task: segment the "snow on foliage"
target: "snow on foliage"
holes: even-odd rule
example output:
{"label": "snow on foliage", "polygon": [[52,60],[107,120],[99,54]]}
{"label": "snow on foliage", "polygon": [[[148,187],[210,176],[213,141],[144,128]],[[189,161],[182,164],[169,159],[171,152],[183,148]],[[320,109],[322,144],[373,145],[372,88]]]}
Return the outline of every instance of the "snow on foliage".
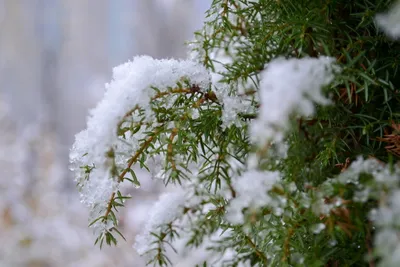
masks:
{"label": "snow on foliage", "polygon": [[321,93],[322,87],[328,85],[333,79],[333,63],[335,59],[327,57],[295,59],[297,58],[285,59],[280,57],[273,60],[267,65],[265,70],[261,74],[261,79],[259,92],[261,105],[259,111],[258,118],[252,122],[251,129],[251,136],[254,141],[264,145],[267,141],[279,142],[283,141],[284,133],[289,129],[290,115],[295,114],[301,116],[309,116],[313,114],[315,109],[314,103],[324,105],[331,102]]}
{"label": "snow on foliage", "polygon": [[396,39],[400,38],[400,1],[397,1],[387,13],[382,14],[378,14],[376,17],[376,21],[379,27],[390,37],[394,39]]}
{"label": "snow on foliage", "polygon": [[[336,47],[336,43],[344,45],[339,37],[332,49],[337,54],[321,52],[321,45],[329,49],[330,44],[316,40],[297,48],[295,42],[293,51],[276,43],[276,49],[264,39],[253,40],[244,15],[240,16],[243,6],[226,1],[220,5],[214,4],[199,41],[194,48],[197,58],[193,61],[155,60],[148,57],[139,57],[114,69],[113,81],[107,85],[104,98],[91,113],[86,130],[77,135],[71,158],[84,203],[91,207],[96,228],[109,240],[117,220],[113,212],[123,204],[115,201],[119,185],[130,172],[136,163],[152,165],[148,169],[153,176],[182,186],[182,191],[164,194],[149,212],[149,219],[134,246],[139,253],[149,255],[149,263],[164,265],[172,264],[167,254],[176,247],[177,242],[184,242],[188,249],[202,249],[215,234],[228,233],[222,238],[209,244],[209,249],[214,252],[234,254],[232,267],[247,262],[266,265],[292,264],[311,265],[330,255],[334,246],[342,250],[347,237],[352,238],[351,231],[359,226],[352,218],[366,220],[370,208],[365,203],[375,203],[377,207],[370,215],[370,222],[376,227],[375,252],[380,258],[382,266],[392,266],[398,259],[392,256],[400,249],[398,235],[400,212],[398,186],[399,168],[374,159],[354,158],[359,154],[347,153],[362,147],[355,136],[362,133],[341,120],[340,109],[346,110],[351,101],[345,103],[342,92],[350,81],[353,90],[356,83],[347,77],[334,77],[340,69],[348,76],[350,56]],[[243,36],[243,40],[212,35],[222,27],[219,22],[238,24],[228,29]],[[323,90],[332,83],[337,87],[329,91],[341,97],[335,98],[334,117],[325,106],[332,103]],[[395,8],[385,17],[376,17],[381,26],[393,25]],[[309,45],[312,57],[294,58],[275,57],[279,54],[302,56]],[[253,43],[268,49],[256,50],[265,57],[253,61]],[[281,29],[278,17],[271,19],[272,37]],[[365,240],[353,240],[356,247],[373,240],[370,234],[363,231]],[[349,132],[344,135],[355,139],[357,144],[352,144],[340,133],[340,127]],[[292,126],[298,117],[307,120],[311,117],[306,126],[303,120],[299,120],[299,132]],[[320,254],[304,253],[306,247],[319,251],[320,244],[323,249]],[[184,80],[188,88],[177,87],[175,92],[170,91]],[[217,44],[209,43],[207,34],[218,40]],[[252,56],[251,60],[240,56],[240,51]],[[367,69],[366,61],[360,64],[364,75]],[[357,118],[350,105],[348,116]],[[360,209],[363,213],[360,218],[353,212]],[[261,7],[255,2],[250,2],[254,8]],[[390,242],[382,244],[390,234]],[[131,113],[140,106],[138,114]],[[311,26],[307,31],[318,31]],[[327,58],[321,54],[333,54]],[[368,76],[368,82],[376,79]],[[179,252],[188,252],[184,247]],[[232,9],[239,12],[235,16]]]}
{"label": "snow on foliage", "polygon": [[251,170],[246,172],[241,176],[235,179],[234,187],[238,196],[232,200],[229,205],[227,212],[227,218],[231,223],[238,224],[242,224],[244,221],[244,216],[242,212],[243,208],[250,208],[257,209],[266,205],[271,204],[272,200],[268,193],[276,182],[280,181],[280,173],[276,171],[277,172],[271,172]]}
{"label": "snow on foliage", "polygon": [[239,114],[251,114],[255,112],[253,107],[251,98],[245,95],[229,95],[230,88],[222,85],[216,88],[215,92],[218,98],[223,104],[223,109],[221,118],[222,122],[222,126],[225,128],[235,124],[238,127],[246,125],[240,117]]}
{"label": "snow on foliage", "polygon": [[178,190],[174,192],[167,192],[161,195],[159,199],[151,209],[149,214],[147,223],[141,233],[136,237],[136,241],[134,247],[139,254],[142,255],[151,250],[156,248],[156,243],[157,239],[154,234],[158,235],[162,235],[162,230],[161,226],[170,222],[175,219],[183,213],[183,205],[185,202],[185,192],[182,190]]}
{"label": "snow on foliage", "polygon": [[[106,85],[106,89],[103,100],[90,113],[87,123],[87,129],[76,135],[76,139],[70,154],[71,168],[74,172],[77,181],[81,186],[81,201],[94,210],[93,219],[105,211],[109,197],[118,187],[117,181],[112,179],[110,162],[108,162],[107,151],[114,148],[118,148],[118,152],[127,154],[138,149],[139,141],[145,136],[141,131],[122,141],[117,134],[117,125],[123,119],[124,115],[135,107],[140,106],[146,114],[145,122],[153,122],[155,116],[149,108],[152,97],[156,95],[157,91],[150,88],[156,88],[162,92],[167,90],[183,79],[190,79],[190,82],[202,88],[207,86],[210,78],[206,68],[192,61],[186,60],[156,60],[147,56],[138,56],[131,61],[114,68],[112,82]],[[83,165],[91,169],[90,178],[85,175],[87,169],[82,169]],[[123,165],[126,162],[122,159],[119,163]]]}
{"label": "snow on foliage", "polygon": [[374,178],[377,183],[389,187],[393,187],[397,185],[398,179],[398,173],[391,170],[384,164],[375,159],[371,158],[366,160],[359,156],[356,160],[354,160],[346,171],[339,175],[338,180],[343,183],[352,183],[358,185],[359,183],[358,179],[360,174],[365,173],[373,175]]}
{"label": "snow on foliage", "polygon": [[[223,252],[217,252],[210,249],[210,247],[214,246],[218,242],[223,242],[225,238],[229,238],[234,234],[230,231],[226,231],[218,230],[210,236],[206,237],[201,246],[193,250],[189,251],[186,245],[186,240],[182,239],[178,244],[178,242],[174,244],[178,251],[184,251],[183,255],[179,255],[180,259],[175,261],[173,267],[201,266],[206,262],[210,263],[211,266],[218,267],[222,267],[226,266],[230,262],[234,262],[235,258],[241,254],[232,249],[228,249]],[[252,265],[250,260],[246,260],[248,261],[241,262],[236,266],[240,267],[257,267],[260,265]]]}
{"label": "snow on foliage", "polygon": [[[371,210],[370,219],[376,229],[374,240],[375,253],[382,258],[378,266],[391,267],[397,266],[400,260],[399,256],[400,246],[399,230],[400,226],[400,192],[398,183],[400,175],[400,167],[397,165],[391,167],[373,158],[367,159],[359,157],[336,179],[341,183],[354,184],[357,188],[353,201],[365,203],[369,199],[380,199],[379,206],[375,209]],[[368,184],[362,184],[360,177],[364,174],[373,176],[373,181]]]}
{"label": "snow on foliage", "polygon": [[[282,178],[283,174],[278,171],[260,171],[258,158],[252,159],[256,154],[250,154],[247,158],[247,170],[238,176],[244,165],[234,171],[233,165],[227,173],[231,183],[222,185],[232,196],[223,195],[223,218],[232,225],[246,225],[248,213],[266,208],[275,216],[271,221],[272,228],[267,231],[273,233],[279,229],[280,217],[291,217],[294,212],[307,211],[321,218],[329,217],[332,213],[345,206],[344,200],[333,194],[335,187],[342,187],[348,184],[355,184],[354,202],[363,203],[386,192],[387,197],[371,215],[371,219],[377,228],[376,242],[377,252],[382,258],[382,266],[391,266],[399,260],[393,256],[400,247],[400,241],[392,236],[390,243],[382,244],[389,232],[395,237],[398,233],[398,220],[400,216],[398,184],[399,171],[397,167],[393,170],[376,160],[359,158],[344,170],[334,179],[327,180],[316,190],[306,190],[301,193],[293,183],[288,184]],[[119,168],[125,168],[127,157],[140,148],[139,144],[146,136],[142,129],[121,140],[116,131],[125,114],[137,106],[143,107],[144,121],[152,124],[156,123],[150,104],[155,95],[165,92],[176,85],[177,81],[187,78],[194,84],[206,89],[210,80],[210,75],[203,67],[192,61],[157,60],[147,57],[139,57],[114,69],[113,81],[107,85],[104,98],[92,112],[88,120],[88,128],[77,135],[75,144],[71,152],[71,159],[77,179],[81,186],[82,201],[91,207],[93,220],[106,210],[110,195],[117,189],[118,183],[112,174],[106,151],[113,149],[119,153],[115,158]],[[278,58],[270,62],[261,74],[259,115],[251,124],[249,135],[257,144],[280,143],[285,142],[285,134],[289,131],[291,116],[311,116],[315,110],[315,104],[324,105],[331,103],[323,94],[322,88],[332,82],[335,70],[334,59],[325,57],[318,58],[288,59]],[[175,229],[188,227],[176,223],[188,211],[188,187],[183,186],[182,190],[162,195],[157,203],[151,208],[148,220],[142,232],[136,239],[135,248],[139,254],[146,254],[152,258],[162,257],[159,253],[167,244],[173,246],[177,243]],[[232,106],[222,108],[221,124],[224,130],[235,124],[235,116],[246,109],[236,99],[222,100],[229,93],[217,92],[219,104]],[[200,170],[203,163],[222,160],[221,156],[212,152],[208,158],[197,161],[193,166],[190,179],[198,194],[204,186],[196,175],[212,173],[215,169]],[[196,221],[196,216],[215,212],[215,208],[221,208],[218,201],[207,203],[207,192],[197,204],[202,205],[202,209],[193,211],[193,216],[189,220]],[[309,227],[310,232],[316,235],[322,234],[328,229],[323,221],[314,223]],[[105,224],[94,224],[99,232],[106,232],[114,227],[113,222],[108,220]],[[367,185],[360,180],[362,174],[369,174],[374,178],[373,183]],[[271,239],[267,253],[273,259],[276,248]],[[82,166],[92,167],[89,177]],[[197,120],[200,115],[192,113],[192,117]],[[158,166],[166,159],[159,159]],[[214,193],[215,198],[222,196]],[[226,114],[228,108],[232,114]],[[214,232],[222,231],[218,227]],[[160,91],[152,90],[153,86]],[[299,261],[305,261],[300,256]],[[211,144],[210,151],[214,149]]]}

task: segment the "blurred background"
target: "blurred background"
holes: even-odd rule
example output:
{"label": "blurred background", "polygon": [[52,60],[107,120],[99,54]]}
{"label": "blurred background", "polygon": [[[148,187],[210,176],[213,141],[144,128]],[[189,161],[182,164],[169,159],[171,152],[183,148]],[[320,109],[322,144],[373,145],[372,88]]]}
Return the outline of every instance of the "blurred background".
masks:
{"label": "blurred background", "polygon": [[141,54],[147,54],[157,58],[185,58],[187,51],[184,42],[193,38],[193,31],[201,27],[205,12],[212,0],[0,0],[0,241],[0,267],[27,266],[31,267],[94,266],[144,266],[143,261],[136,255],[132,245],[136,233],[140,231],[150,206],[155,202],[160,191],[164,190],[163,185],[148,179],[142,179],[143,187],[133,192],[133,199],[121,215],[121,222],[127,242],[121,242],[118,247],[100,249],[93,245],[95,238],[87,227],[87,210],[79,201],[78,193],[68,169],[68,159],[69,149],[74,140],[74,135],[85,127],[85,120],[89,109],[94,107],[103,95],[105,82],[110,81],[113,67]]}

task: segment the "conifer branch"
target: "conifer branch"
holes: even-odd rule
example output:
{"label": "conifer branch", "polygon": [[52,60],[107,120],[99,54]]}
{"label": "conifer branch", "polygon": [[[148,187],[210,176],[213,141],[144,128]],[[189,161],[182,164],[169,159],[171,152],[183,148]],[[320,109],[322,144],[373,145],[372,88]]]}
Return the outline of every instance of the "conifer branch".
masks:
{"label": "conifer branch", "polygon": [[256,255],[260,258],[261,262],[266,266],[267,262],[268,264],[268,260],[267,258],[262,251],[260,251],[254,243],[249,236],[245,235],[245,239],[249,245],[254,251]]}
{"label": "conifer branch", "polygon": [[[158,133],[161,132],[162,127],[161,127],[152,134],[154,135],[149,136],[147,139],[141,146],[128,162],[127,167],[121,173],[118,177],[118,181],[119,183],[123,182],[124,178],[127,173],[131,168],[133,164],[135,164],[140,156],[149,145],[151,144]],[[104,215],[104,220],[107,220],[109,214],[110,214],[115,198],[115,192],[113,192],[110,197],[106,211]]]}
{"label": "conifer branch", "polygon": [[[297,1],[250,1],[214,0],[203,29],[197,33],[193,48],[198,54],[196,61],[157,60],[139,57],[129,64],[121,66],[121,73],[146,73],[158,87],[151,96],[141,89],[150,87],[144,76],[136,81],[140,86],[126,90],[116,81],[117,90],[108,91],[112,97],[104,99],[88,123],[88,130],[77,137],[76,152],[82,153],[82,148],[88,148],[88,157],[73,157],[79,186],[83,189],[93,188],[93,184],[104,177],[104,171],[112,164],[111,174],[119,184],[125,179],[139,185],[132,168],[139,161],[143,165],[156,156],[162,159],[155,171],[161,173],[166,184],[178,181],[183,191],[163,194],[155,206],[145,228],[148,233],[142,232],[138,252],[152,256],[152,263],[165,266],[172,264],[164,247],[168,245],[174,250],[174,240],[182,235],[194,249],[210,239],[213,243],[209,248],[216,257],[228,250],[237,252],[226,264],[239,265],[250,259],[252,265],[341,266],[366,264],[364,256],[369,255],[369,267],[392,265],[394,251],[379,238],[382,234],[400,235],[398,222],[389,219],[398,217],[399,182],[400,167],[397,163],[400,149],[399,126],[393,123],[391,131],[387,126],[400,118],[399,97],[396,89],[400,83],[398,77],[400,44],[390,40],[375,26],[388,24],[393,19],[379,20],[374,13],[389,7],[389,1],[372,2],[357,0],[353,3],[342,0],[325,2],[311,1],[306,7]],[[114,212],[126,198],[118,190],[109,196],[110,188],[102,188],[95,194],[83,197],[85,204],[107,206],[105,214],[96,220],[117,222]],[[117,135],[107,136],[114,128],[96,126],[101,124],[101,113],[112,106],[116,109],[107,115],[107,122],[117,123]],[[99,237],[100,243],[116,243],[107,228]],[[139,149],[129,156],[121,144],[133,145]],[[118,169],[116,161],[122,158],[126,163],[126,168]],[[144,97],[147,103],[139,108],[143,100],[137,102],[137,94]],[[255,236],[247,236],[242,229],[251,229]],[[171,218],[180,222],[179,227],[172,227]],[[148,133],[138,141],[135,137],[143,135],[143,126]],[[278,258],[266,255],[276,255],[276,248],[281,248]],[[198,264],[208,265],[212,259],[206,259]],[[400,241],[394,239],[393,247],[400,247]],[[380,214],[389,214],[381,224]],[[209,236],[222,232],[215,241]],[[208,83],[207,89],[199,87]],[[372,224],[365,224],[368,217]],[[130,172],[133,178],[125,177]]]}

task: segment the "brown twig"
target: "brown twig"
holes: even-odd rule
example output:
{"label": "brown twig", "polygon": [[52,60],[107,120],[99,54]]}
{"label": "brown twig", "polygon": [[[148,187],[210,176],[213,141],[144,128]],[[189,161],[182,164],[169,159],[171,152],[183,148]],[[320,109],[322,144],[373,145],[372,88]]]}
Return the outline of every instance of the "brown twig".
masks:
{"label": "brown twig", "polygon": [[[121,174],[119,175],[118,180],[119,183],[123,182],[124,178],[124,177],[134,163],[136,163],[139,157],[143,152],[151,143],[154,139],[156,135],[161,131],[159,130],[158,130],[144,142],[140,148],[132,157],[129,161],[127,166]],[[106,220],[111,211],[112,207],[112,204],[115,198],[115,192],[113,192],[108,203],[107,209],[104,216],[104,220]]]}
{"label": "brown twig", "polygon": [[255,253],[262,261],[265,265],[267,264],[268,260],[266,256],[265,257],[264,253],[259,250],[251,239],[246,235],[245,234],[245,238],[248,243],[250,246],[250,247],[254,249]]}
{"label": "brown twig", "polygon": [[172,169],[175,171],[176,171],[176,166],[175,161],[173,155],[173,141],[178,132],[178,130],[177,128],[173,128],[170,135],[169,140],[170,141],[167,148],[167,157],[171,164]]}
{"label": "brown twig", "polygon": [[236,192],[233,187],[231,183],[232,182],[228,182],[228,186],[230,190],[232,197],[232,198],[236,198]]}
{"label": "brown twig", "polygon": [[120,129],[122,125],[125,121],[125,119],[132,115],[134,112],[140,109],[140,107],[136,105],[135,107],[130,110],[126,113],[118,124],[117,127],[117,129]]}
{"label": "brown twig", "polygon": [[191,89],[187,88],[175,88],[168,91],[160,92],[159,92],[154,96],[151,99],[151,101],[155,100],[164,96],[177,93],[193,93],[193,91]]}
{"label": "brown twig", "polygon": [[388,145],[384,147],[387,151],[399,157],[400,157],[400,134],[399,136],[400,130],[400,124],[396,124],[393,122],[391,123],[392,133],[388,134],[385,134],[384,137],[380,138],[382,137],[375,138],[379,141],[388,143]]}
{"label": "brown twig", "polygon": [[282,258],[282,262],[286,262],[288,259],[290,255],[290,240],[294,233],[294,228],[290,228],[288,231],[288,233],[287,237],[286,237],[284,242],[283,249],[284,254]]}

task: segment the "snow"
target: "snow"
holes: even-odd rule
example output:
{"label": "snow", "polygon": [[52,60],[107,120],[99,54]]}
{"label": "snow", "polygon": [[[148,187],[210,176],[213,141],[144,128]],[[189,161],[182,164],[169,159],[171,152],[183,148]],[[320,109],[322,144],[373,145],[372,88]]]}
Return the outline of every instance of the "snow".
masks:
{"label": "snow", "polygon": [[322,94],[321,89],[333,81],[333,65],[334,59],[329,57],[311,58],[296,59],[296,58],[287,59],[279,57],[267,64],[266,69],[261,73],[260,92],[260,99],[261,105],[258,117],[251,125],[250,133],[254,142],[264,145],[269,142],[282,142],[284,138],[284,133],[289,129],[290,123],[290,116],[294,114],[301,116],[309,116],[313,114],[315,110],[314,104],[326,105],[331,102]]}
{"label": "snow", "polygon": [[[379,206],[375,209],[371,210],[369,217],[375,228],[374,247],[376,255],[381,258],[378,266],[398,266],[400,247],[399,231],[400,223],[400,192],[398,184],[398,178],[400,174],[399,166],[395,165],[391,169],[388,165],[373,158],[365,159],[358,156],[345,171],[340,174],[336,181],[343,184],[351,183],[357,186],[353,200],[359,202],[365,202],[370,199],[375,199],[379,200]],[[369,174],[373,176],[373,182],[363,185],[359,179],[361,174]]]}
{"label": "snow", "polygon": [[[146,121],[153,122],[153,115],[150,109],[150,101],[156,92],[149,87],[155,87],[164,92],[169,88],[176,87],[176,83],[183,78],[188,78],[192,84],[196,84],[202,89],[207,88],[210,79],[209,74],[203,66],[189,60],[156,60],[147,56],[140,56],[113,69],[113,81],[106,85],[106,90],[103,98],[97,106],[91,111],[87,121],[87,129],[76,135],[76,140],[70,153],[71,169],[75,174],[76,180],[82,184],[81,195],[81,201],[91,208],[95,207],[100,212],[104,211],[111,193],[118,188],[117,183],[110,174],[110,164],[105,153],[111,148],[118,149],[118,154],[129,154],[139,148],[139,140],[143,139],[144,133],[140,131],[131,137],[121,142],[117,135],[117,126],[126,113],[138,105],[145,110]],[[90,179],[86,180],[81,166],[95,166],[90,175]],[[93,219],[100,214],[95,212]],[[118,162],[124,164],[124,159]]]}
{"label": "snow", "polygon": [[378,253],[378,255],[383,256],[378,266],[391,267],[397,267],[400,260],[400,241],[398,236],[398,231],[392,228],[386,228],[376,233],[374,241],[374,245]]}
{"label": "snow", "polygon": [[383,14],[378,14],[376,17],[376,21],[378,25],[384,32],[386,34],[391,38],[396,39],[400,38],[400,1],[397,1],[392,7],[389,11]]}
{"label": "snow", "polygon": [[[199,266],[203,266],[203,263],[206,262],[211,266],[216,267],[223,267],[228,265],[228,263],[234,261],[236,257],[241,256],[240,251],[239,253],[233,249],[229,248],[222,252],[210,250],[209,248],[214,246],[218,246],[218,242],[223,242],[227,238],[231,237],[233,233],[229,230],[225,231],[219,229],[209,236],[206,236],[205,239],[199,247],[194,249],[192,248],[188,249],[186,245],[187,240],[184,237],[174,244],[178,251],[181,252],[179,256],[175,257],[178,259],[171,258],[172,262],[174,262],[172,266],[176,267]],[[248,261],[238,263],[238,267],[247,267],[254,266]]]}
{"label": "snow", "polygon": [[316,224],[311,227],[311,231],[315,234],[319,234],[320,233],[326,228],[325,224],[321,223],[317,223],[319,224]]}
{"label": "snow", "polygon": [[278,172],[261,171],[255,170],[249,170],[241,176],[237,178],[233,181],[233,186],[237,194],[236,198],[232,199],[227,209],[227,214],[226,216],[227,220],[234,224],[240,224],[244,222],[244,215],[242,214],[242,210],[247,207],[250,207],[256,209],[268,204],[271,204],[272,199],[268,194],[268,192],[273,186],[276,183],[280,180],[280,173]]}
{"label": "snow", "polygon": [[[359,176],[361,173],[372,174],[375,180],[378,185],[382,185],[390,187],[397,187],[399,170],[397,168],[395,172],[393,172],[389,169],[387,165],[373,158],[367,159],[366,160],[359,156],[357,159],[353,161],[346,171],[339,175],[338,180],[342,183],[348,183],[359,184]],[[362,197],[365,199],[365,196]],[[367,192],[363,192],[364,194]]]}
{"label": "snow", "polygon": [[136,241],[134,245],[135,250],[141,255],[145,254],[147,252],[156,246],[153,242],[158,240],[151,233],[155,233],[160,234],[162,225],[171,222],[183,213],[183,205],[185,202],[185,192],[182,190],[178,190],[174,192],[168,192],[161,195],[159,199],[151,209],[148,215],[148,220],[141,234],[136,237]]}
{"label": "snow", "polygon": [[237,94],[231,96],[229,93],[230,90],[228,86],[218,83],[214,83],[218,85],[215,88],[215,93],[217,97],[223,105],[222,115],[221,118],[222,124],[222,128],[227,128],[233,125],[240,127],[244,126],[245,122],[240,118],[238,114],[250,114],[255,113],[255,109],[252,104],[250,97],[244,96],[246,95],[241,96]]}

